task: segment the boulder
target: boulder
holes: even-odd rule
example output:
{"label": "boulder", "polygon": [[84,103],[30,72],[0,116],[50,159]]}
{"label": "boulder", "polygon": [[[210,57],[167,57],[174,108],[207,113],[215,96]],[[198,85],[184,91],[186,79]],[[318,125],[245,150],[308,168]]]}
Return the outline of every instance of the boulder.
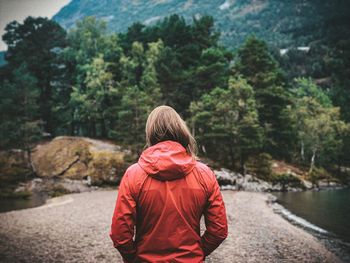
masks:
{"label": "boulder", "polygon": [[313,186],[312,182],[309,181],[304,179],[301,179],[302,183],[305,188],[309,190],[313,188]]}
{"label": "boulder", "polygon": [[37,176],[42,177],[50,177],[65,178],[77,180],[90,180],[92,184],[113,183],[117,183],[120,179],[126,168],[124,157],[129,152],[121,150],[121,147],[110,142],[95,140],[83,137],[78,137],[60,136],[47,143],[37,145],[32,153],[32,159],[33,167]]}
{"label": "boulder", "polygon": [[233,172],[227,169],[223,168],[219,169],[221,170],[214,170],[214,173],[216,177],[219,184],[219,185],[223,186],[228,185],[233,185],[233,186],[237,184],[237,181],[243,177],[241,174]]}
{"label": "boulder", "polygon": [[260,179],[252,175],[248,174],[244,176],[241,174],[233,172],[227,169],[223,168],[219,170],[214,170],[217,180],[222,189],[225,190],[229,189],[232,190],[242,190],[249,191],[262,192],[281,191],[282,187],[279,183],[275,185]]}

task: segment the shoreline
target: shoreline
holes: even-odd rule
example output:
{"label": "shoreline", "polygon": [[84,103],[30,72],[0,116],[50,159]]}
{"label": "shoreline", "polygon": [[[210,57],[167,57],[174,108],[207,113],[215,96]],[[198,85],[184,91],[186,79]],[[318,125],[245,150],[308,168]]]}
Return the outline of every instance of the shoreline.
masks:
{"label": "shoreline", "polygon": [[[345,262],[350,262],[350,244],[345,241],[340,237],[331,231],[327,229],[322,228],[315,224],[300,216],[295,214],[282,204],[279,201],[278,197],[277,197],[271,193],[266,193],[269,197],[268,203],[270,203],[272,208],[274,212],[282,217],[290,223],[307,232],[319,240],[323,244],[325,245],[327,249],[331,251],[341,259]],[[318,191],[335,191],[343,189],[349,187],[346,187],[338,189],[340,188],[322,189]]]}
{"label": "shoreline", "polygon": [[[120,256],[113,248],[108,235],[111,217],[117,194],[116,190],[100,190],[66,195],[48,199],[44,206],[0,213],[0,254],[5,262],[112,262],[122,262]],[[294,225],[274,212],[269,200],[269,193],[241,192],[226,190],[222,191],[226,207],[229,224],[229,236],[219,248],[207,258],[206,262],[282,262],[342,262],[337,256],[326,248],[322,242],[305,230]]]}
{"label": "shoreline", "polygon": [[[66,192],[59,193],[59,196],[50,196],[49,189],[41,186],[38,189],[37,182],[43,182],[42,178],[37,177],[28,182],[32,185],[34,182],[34,187],[24,191],[26,194],[30,193],[28,197],[26,198],[19,197],[6,199],[7,198],[0,199],[0,205],[3,204],[7,207],[11,208],[0,209],[0,214],[8,212],[34,208],[45,205],[48,201],[55,198],[72,194],[77,194],[86,192],[103,191],[113,190],[118,189],[119,186],[86,186],[86,182],[83,180],[75,180],[65,179],[60,182],[69,186]],[[277,190],[273,191],[253,190],[248,187],[248,189],[237,189],[237,186],[231,185],[221,185],[220,188],[221,191],[238,191],[255,192],[259,193],[268,194],[290,192],[304,192],[335,191],[349,188],[350,190],[350,185],[344,184],[340,186],[331,186],[316,188],[307,189],[291,188],[285,191]],[[16,188],[21,189],[18,193],[21,193],[23,185]],[[52,179],[47,179],[48,183],[52,181]],[[18,205],[14,204],[18,202],[23,204]],[[5,202],[13,203],[9,205]],[[18,192],[18,191],[15,191],[14,194]]]}

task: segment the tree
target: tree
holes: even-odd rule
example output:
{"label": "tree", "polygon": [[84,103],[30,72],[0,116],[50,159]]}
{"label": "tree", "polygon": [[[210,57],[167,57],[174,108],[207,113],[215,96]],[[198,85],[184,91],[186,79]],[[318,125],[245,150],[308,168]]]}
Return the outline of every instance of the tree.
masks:
{"label": "tree", "polygon": [[216,156],[218,161],[230,161],[231,167],[235,168],[238,161],[240,170],[245,173],[245,163],[249,156],[255,152],[261,147],[262,139],[262,131],[258,121],[258,114],[256,108],[253,89],[242,77],[237,78],[231,78],[227,89],[216,88],[207,94],[203,95],[200,100],[191,104],[190,109],[192,116],[192,125],[196,135],[203,149],[207,149],[211,156]]}
{"label": "tree", "polygon": [[29,73],[25,63],[13,72],[12,81],[6,80],[2,81],[0,88],[0,118],[1,122],[0,133],[0,148],[20,147],[30,152],[32,143],[40,139],[42,135],[42,122],[40,118],[39,109],[36,102],[39,100],[40,91],[37,85],[37,80]]}
{"label": "tree", "polygon": [[330,107],[332,106],[332,102],[329,96],[319,87],[316,84],[311,78],[298,78],[294,79],[294,87],[292,90],[293,96],[294,94],[297,98],[310,97],[314,98],[319,104],[325,107]]}
{"label": "tree", "polygon": [[198,19],[193,17],[193,24],[188,24],[183,17],[176,15],[172,15],[152,26],[146,27],[140,23],[136,23],[129,27],[127,33],[119,35],[121,39],[124,50],[127,57],[132,57],[132,41],[136,41],[146,52],[148,48],[148,43],[156,42],[160,39],[163,43],[164,47],[160,53],[156,66],[158,81],[163,97],[163,101],[167,104],[174,107],[184,116],[188,116],[188,108],[191,101],[198,98],[202,94],[217,86],[223,87],[227,85],[229,64],[232,57],[228,51],[218,45],[218,41],[219,33],[214,31],[214,21],[212,17],[208,16],[204,16]]}
{"label": "tree", "polygon": [[255,90],[257,93],[260,90],[270,86],[278,86],[283,84],[283,73],[279,68],[277,63],[270,53],[268,49],[267,45],[264,41],[260,40],[253,36],[250,36],[243,45],[243,46],[239,48],[237,56],[237,61],[234,66],[234,72],[242,75]]}
{"label": "tree", "polygon": [[164,48],[163,41],[159,40],[156,42],[148,44],[148,49],[145,54],[145,60],[143,64],[144,71],[141,78],[140,85],[141,90],[149,94],[149,100],[148,104],[153,108],[162,104],[162,100],[163,101],[159,83],[158,82],[158,75],[156,71],[156,65],[160,57],[161,52]]}
{"label": "tree", "polygon": [[111,101],[118,93],[117,89],[114,87],[113,76],[108,70],[109,63],[105,62],[101,54],[98,58],[93,59],[92,63],[86,66],[86,77],[84,82],[84,86],[79,86],[73,87],[73,91],[71,95],[71,103],[74,113],[75,121],[81,122],[89,125],[89,135],[95,137],[97,136],[97,125],[100,125],[100,134],[103,138],[107,136],[107,122],[110,117],[108,113],[109,111],[108,107],[112,105]]}
{"label": "tree", "polygon": [[116,128],[112,134],[112,136],[118,140],[126,145],[132,146],[133,150],[139,154],[140,154],[145,144],[145,137],[144,133],[145,125],[147,117],[151,110],[149,103],[148,105],[150,95],[143,91],[137,86],[129,86],[124,89],[122,98],[119,110],[117,113],[118,117]]}
{"label": "tree", "polygon": [[264,129],[265,136],[264,151],[269,153],[273,156],[279,158],[290,158],[290,154],[286,149],[292,148],[293,136],[290,129],[291,121],[286,111],[287,107],[292,101],[287,89],[284,86],[284,81],[283,74],[279,68],[277,63],[273,58],[269,52],[266,43],[254,37],[250,37],[246,41],[244,45],[239,49],[236,61],[233,68],[233,74],[237,75],[241,74],[254,89],[260,124]]}
{"label": "tree", "polygon": [[[62,121],[66,127],[70,127],[70,131],[72,135],[78,134],[82,135],[86,132],[91,136],[108,136],[110,127],[114,127],[114,122],[115,116],[112,116],[115,110],[115,105],[120,102],[120,97],[115,89],[116,85],[115,83],[121,80],[121,70],[119,62],[122,54],[122,49],[116,34],[107,34],[107,30],[106,23],[93,17],[86,17],[82,21],[78,21],[75,28],[69,31],[68,36],[68,41],[69,45],[64,51],[61,56],[66,68],[65,74],[68,75],[64,86],[68,87],[70,96],[69,103],[57,103],[57,111],[63,112],[65,117]],[[92,109],[88,107],[95,107]]]}
{"label": "tree", "polygon": [[122,80],[117,84],[121,100],[119,107],[116,110],[117,119],[115,128],[111,135],[114,138],[126,144],[132,144],[136,151],[139,153],[144,145],[144,127],[148,115],[153,108],[162,104],[162,96],[155,66],[158,61],[163,48],[163,42],[160,40],[153,43],[149,43],[147,51],[145,52],[142,44],[138,42],[134,42],[129,56],[122,56],[120,62],[122,70]]}
{"label": "tree", "polygon": [[[331,105],[329,99],[326,94],[311,81],[306,79],[296,79],[296,87],[293,91],[296,96],[296,102],[289,110],[290,114],[293,118],[300,142],[300,157],[302,161],[305,161],[307,157],[310,158],[310,165],[309,174],[313,171],[316,162],[318,161],[319,165],[328,165],[334,161],[334,156],[339,156],[343,143],[342,139],[348,130],[348,125],[340,119],[340,109]],[[313,97],[306,95],[313,94]]]}
{"label": "tree", "polygon": [[210,48],[203,50],[199,60],[198,66],[193,70],[193,98],[195,98],[203,93],[208,92],[216,87],[223,87],[227,86],[228,79],[229,73],[229,64],[231,57],[225,49],[215,48]]}
{"label": "tree", "polygon": [[53,88],[52,84],[58,73],[57,62],[57,51],[66,46],[66,33],[60,25],[53,21],[39,17],[37,18],[29,17],[24,20],[23,25],[15,21],[8,24],[5,29],[5,33],[3,37],[4,42],[8,45],[8,49],[6,53],[7,66],[13,71],[25,62],[27,70],[37,81],[37,85],[40,89],[39,99],[38,101],[41,118],[45,124],[45,131],[54,134],[54,126],[52,112],[52,98]]}

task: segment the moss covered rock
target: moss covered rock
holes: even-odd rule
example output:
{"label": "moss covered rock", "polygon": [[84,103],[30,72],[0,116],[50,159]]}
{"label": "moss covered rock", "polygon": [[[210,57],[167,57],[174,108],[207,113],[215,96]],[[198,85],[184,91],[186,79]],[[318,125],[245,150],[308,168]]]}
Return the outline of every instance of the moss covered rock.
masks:
{"label": "moss covered rock", "polygon": [[90,179],[92,184],[117,183],[122,175],[126,167],[124,159],[127,152],[122,150],[120,147],[110,142],[106,142],[82,137],[74,137],[62,136],[56,138],[49,142],[37,146],[32,153],[32,164],[38,177],[59,177],[73,179]]}

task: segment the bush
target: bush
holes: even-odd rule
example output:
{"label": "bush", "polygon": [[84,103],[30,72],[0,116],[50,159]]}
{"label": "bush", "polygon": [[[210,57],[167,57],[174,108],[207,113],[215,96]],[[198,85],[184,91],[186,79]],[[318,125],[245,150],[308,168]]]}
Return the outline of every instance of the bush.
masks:
{"label": "bush", "polygon": [[311,172],[307,174],[306,179],[312,182],[312,184],[317,185],[319,180],[328,180],[332,179],[332,176],[322,167],[314,167]]}

